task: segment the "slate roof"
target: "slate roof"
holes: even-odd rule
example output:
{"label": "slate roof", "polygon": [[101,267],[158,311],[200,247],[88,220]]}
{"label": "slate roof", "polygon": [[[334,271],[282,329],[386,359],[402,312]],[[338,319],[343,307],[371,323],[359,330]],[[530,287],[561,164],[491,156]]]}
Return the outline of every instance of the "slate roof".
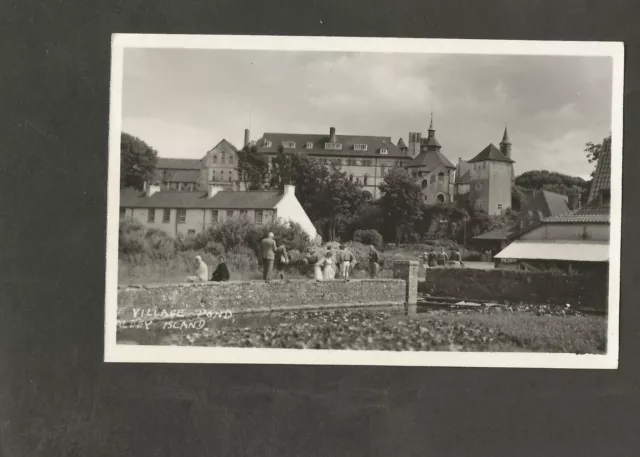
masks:
{"label": "slate roof", "polygon": [[134,189],[122,189],[120,195],[120,208],[145,208],[194,209],[273,209],[283,197],[282,192],[272,191],[221,191],[210,199],[205,192],[191,192],[164,190],[155,193],[147,198],[144,192]]}
{"label": "slate roof", "polygon": [[422,140],[424,145],[428,146],[429,147],[435,147],[440,148],[441,146],[437,139],[436,140],[435,136],[431,136],[424,139]]}
{"label": "slate roof", "polygon": [[400,138],[397,144],[397,147],[400,148],[407,148],[407,146],[403,140],[404,139]]}
{"label": "slate roof", "polygon": [[158,158],[158,162],[156,168],[159,169],[189,170],[200,170],[201,165],[199,159],[186,159],[164,158]]}
{"label": "slate roof", "polygon": [[442,165],[444,165],[446,168],[453,169],[457,168],[439,151],[430,150],[432,151],[423,151],[406,165],[408,167],[419,167],[424,168],[428,171],[432,171]]}
{"label": "slate roof", "polygon": [[514,163],[514,161],[506,157],[496,146],[491,143],[486,147],[472,159],[467,162],[470,163],[485,161],[499,161],[503,162]]}
{"label": "slate roof", "polygon": [[602,152],[597,164],[596,169],[589,193],[588,201],[591,201],[596,198],[601,191],[610,189],[611,185],[611,137],[604,139],[602,146]]}
{"label": "slate roof", "polygon": [[469,184],[471,181],[471,175],[470,171],[467,171],[461,176],[459,178],[457,174],[456,177],[455,183],[458,184]]}
{"label": "slate roof", "polygon": [[168,169],[160,169],[156,168],[154,175],[154,181],[159,182],[175,182],[190,183],[192,182],[197,183],[199,179],[200,175],[200,170]]}
{"label": "slate roof", "polygon": [[[255,144],[259,153],[272,154],[277,153],[279,148],[283,142],[292,141],[296,143],[296,148],[285,148],[285,152],[298,152],[311,155],[322,156],[349,157],[367,157],[369,158],[380,157],[407,158],[408,156],[403,152],[392,142],[391,137],[351,135],[336,135],[336,142],[342,144],[342,150],[333,150],[325,149],[325,143],[329,142],[329,135],[325,134],[304,134],[282,133],[270,133],[266,132]],[[354,144],[367,144],[368,147],[366,151],[354,150]],[[271,141],[271,147],[264,146],[265,139]],[[312,142],[312,148],[306,148],[306,142]],[[380,154],[380,149],[387,149],[387,154]]]}

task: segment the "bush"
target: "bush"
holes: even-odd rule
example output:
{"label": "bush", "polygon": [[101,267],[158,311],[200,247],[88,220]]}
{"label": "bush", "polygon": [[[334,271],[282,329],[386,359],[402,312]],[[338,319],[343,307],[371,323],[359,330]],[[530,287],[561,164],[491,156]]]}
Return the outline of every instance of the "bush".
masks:
{"label": "bush", "polygon": [[208,241],[204,249],[205,252],[214,256],[219,256],[224,255],[226,251],[224,245],[220,243],[213,241]]}
{"label": "bush", "polygon": [[376,230],[356,230],[353,237],[353,241],[361,243],[367,245],[373,245],[380,248],[383,244],[383,239],[381,234]]}

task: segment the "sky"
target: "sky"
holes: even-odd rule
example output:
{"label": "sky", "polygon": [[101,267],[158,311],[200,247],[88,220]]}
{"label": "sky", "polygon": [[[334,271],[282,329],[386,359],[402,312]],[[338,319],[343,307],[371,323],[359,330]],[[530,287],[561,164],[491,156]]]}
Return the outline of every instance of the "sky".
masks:
{"label": "sky", "polygon": [[401,137],[407,142],[409,132],[420,131],[425,136],[433,112],[435,134],[445,155],[455,164],[459,158],[469,160],[490,143],[498,146],[506,124],[512,141],[512,154],[517,174],[530,170],[544,169],[587,178],[596,165],[587,163],[584,148],[587,142],[599,142],[609,134],[611,122],[612,60],[606,57],[470,55],[223,50],[157,49],[127,48],[124,53],[122,130],[140,138],[156,149],[161,157],[199,159],[223,138],[241,148],[245,127],[251,130],[251,139],[256,140],[265,132],[327,133],[332,125],[338,134],[390,136],[395,143]]}

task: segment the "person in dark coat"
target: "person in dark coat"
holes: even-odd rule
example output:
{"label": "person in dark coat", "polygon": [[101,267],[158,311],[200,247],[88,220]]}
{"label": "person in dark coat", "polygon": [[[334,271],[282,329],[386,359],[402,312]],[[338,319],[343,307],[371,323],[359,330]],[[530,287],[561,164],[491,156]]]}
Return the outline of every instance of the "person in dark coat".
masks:
{"label": "person in dark coat", "polygon": [[223,281],[227,281],[231,278],[223,256],[219,258],[219,263],[216,269],[213,273],[211,277],[211,281],[215,281],[218,282]]}
{"label": "person in dark coat", "polygon": [[275,252],[274,266],[276,278],[284,280],[285,278],[285,267],[289,262],[289,258],[288,253],[284,244],[280,244],[277,248]]}

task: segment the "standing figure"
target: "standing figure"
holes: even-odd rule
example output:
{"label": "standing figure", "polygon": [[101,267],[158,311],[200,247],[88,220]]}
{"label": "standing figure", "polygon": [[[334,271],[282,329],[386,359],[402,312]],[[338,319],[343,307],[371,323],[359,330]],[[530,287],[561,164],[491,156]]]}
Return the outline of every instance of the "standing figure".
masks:
{"label": "standing figure", "polygon": [[455,267],[461,267],[462,265],[461,255],[459,251],[460,250],[455,249],[451,251],[450,261],[451,265]]}
{"label": "standing figure", "polygon": [[444,267],[445,266],[447,261],[448,261],[448,257],[446,253],[444,252],[444,248],[441,248],[441,250],[437,255],[437,265],[440,266]]}
{"label": "standing figure", "polygon": [[379,273],[380,267],[380,255],[373,245],[370,245],[369,254],[369,268],[370,278],[373,279],[377,278]]}
{"label": "standing figure", "polygon": [[432,247],[428,253],[428,264],[429,268],[435,268],[437,265],[437,256]]}
{"label": "standing figure", "polygon": [[195,275],[188,276],[186,280],[188,282],[206,282],[208,279],[208,268],[206,264],[202,259],[200,255],[195,258],[197,266]]}
{"label": "standing figure", "polygon": [[262,252],[263,280],[268,282],[270,278],[272,271],[275,257],[276,245],[273,233],[269,233],[267,237],[262,240],[261,244]]}
{"label": "standing figure", "polygon": [[289,259],[287,251],[285,245],[281,243],[277,248],[275,252],[275,257],[274,266],[276,274],[276,278],[285,280],[285,266],[289,263]]}
{"label": "standing figure", "polygon": [[349,280],[351,263],[354,261],[354,257],[350,250],[344,246],[346,245],[341,245],[340,250],[337,254],[337,262],[339,266],[340,270],[340,276],[346,280]]}
{"label": "standing figure", "polygon": [[334,262],[332,258],[332,254],[331,251],[326,251],[325,258],[322,264],[323,268],[323,280],[330,280],[335,279],[336,272]]}

